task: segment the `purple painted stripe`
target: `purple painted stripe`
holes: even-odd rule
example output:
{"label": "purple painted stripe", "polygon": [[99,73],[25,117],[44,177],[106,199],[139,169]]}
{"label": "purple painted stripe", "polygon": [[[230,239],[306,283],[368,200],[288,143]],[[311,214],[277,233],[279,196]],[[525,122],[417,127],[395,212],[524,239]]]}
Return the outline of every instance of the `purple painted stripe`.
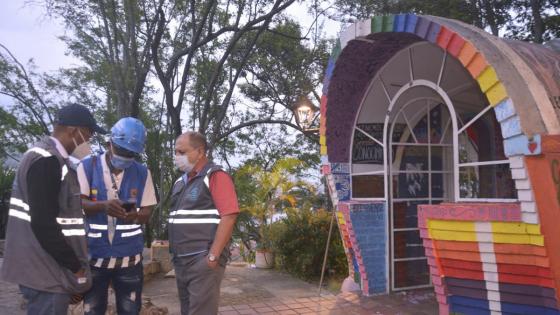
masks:
{"label": "purple painted stripe", "polygon": [[427,35],[430,27],[431,21],[430,21],[425,18],[419,18],[417,24],[416,31],[415,29],[415,34],[422,38],[426,38]]}
{"label": "purple painted stripe", "polygon": [[436,43],[438,35],[440,31],[441,27],[439,24],[432,22],[430,25],[426,38],[429,41],[433,43]]}

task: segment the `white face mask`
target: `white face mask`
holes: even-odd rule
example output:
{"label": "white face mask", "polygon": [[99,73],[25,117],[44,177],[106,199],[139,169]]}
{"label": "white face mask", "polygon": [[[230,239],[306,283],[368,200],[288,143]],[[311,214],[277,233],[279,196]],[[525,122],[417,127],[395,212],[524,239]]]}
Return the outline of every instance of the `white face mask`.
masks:
{"label": "white face mask", "polygon": [[191,171],[194,167],[195,163],[191,163],[186,155],[175,155],[174,158],[174,163],[177,168],[183,172],[187,173]]}
{"label": "white face mask", "polygon": [[78,145],[76,140],[73,137],[72,139],[76,147],[75,148],[71,155],[79,160],[81,160],[85,157],[91,154],[91,146],[88,140],[87,142],[79,129],[78,132],[83,141],[82,143]]}

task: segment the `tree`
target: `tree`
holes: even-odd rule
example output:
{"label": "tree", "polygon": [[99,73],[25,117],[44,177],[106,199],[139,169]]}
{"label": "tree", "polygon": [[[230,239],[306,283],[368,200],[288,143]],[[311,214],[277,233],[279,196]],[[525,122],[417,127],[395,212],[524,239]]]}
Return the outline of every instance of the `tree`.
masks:
{"label": "tree", "polygon": [[101,0],[97,1],[79,0],[45,0],[48,11],[51,15],[62,19],[68,29],[72,32],[72,36],[62,36],[63,41],[67,44],[70,53],[84,62],[85,66],[79,69],[85,74],[84,79],[88,79],[104,89],[106,94],[106,112],[120,117],[129,116],[138,117],[149,71],[151,67],[151,47],[153,43],[158,17],[157,10],[162,6],[164,1],[120,0]]}
{"label": "tree", "polygon": [[514,0],[513,3],[515,15],[512,21],[508,24],[506,36],[516,39],[541,43],[556,38],[560,36],[560,1],[556,0]]}
{"label": "tree", "polygon": [[315,190],[311,184],[301,178],[301,171],[305,166],[302,161],[292,158],[280,159],[268,170],[256,165],[246,165],[235,172],[234,176],[241,213],[234,235],[241,239],[248,249],[252,248],[250,242],[255,241],[259,249],[271,249],[271,225],[276,215],[290,209],[296,209],[304,203],[309,203],[313,199],[304,197],[315,194]]}

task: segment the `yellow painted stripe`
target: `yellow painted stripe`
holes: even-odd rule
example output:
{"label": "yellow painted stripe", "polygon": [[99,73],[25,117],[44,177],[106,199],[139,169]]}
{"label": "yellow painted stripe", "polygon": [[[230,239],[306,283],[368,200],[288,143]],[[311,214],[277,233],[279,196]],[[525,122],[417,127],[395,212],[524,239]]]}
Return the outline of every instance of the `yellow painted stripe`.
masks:
{"label": "yellow painted stripe", "polygon": [[344,219],[344,217],[342,213],[338,212],[337,215],[338,221],[340,225],[345,225],[346,223]]}
{"label": "yellow painted stripe", "polygon": [[459,231],[459,232],[440,230],[434,230],[430,229],[430,235],[433,239],[437,240],[460,241],[466,241],[475,242],[477,241],[477,237],[476,233],[472,232],[465,232]]}
{"label": "yellow painted stripe", "polygon": [[544,237],[541,235],[519,234],[495,233],[480,233],[460,231],[438,230],[429,229],[429,233],[430,237],[435,240],[456,241],[464,241],[479,242],[479,236],[483,236],[486,235],[488,239],[490,234],[493,243],[514,244],[528,244],[540,246],[544,246]]}
{"label": "yellow painted stripe", "polygon": [[499,81],[496,73],[493,67],[489,66],[483,71],[477,79],[479,85],[483,93],[487,91],[494,85]]}
{"label": "yellow painted stripe", "polygon": [[320,145],[326,145],[326,136],[322,135],[320,137]]}
{"label": "yellow painted stripe", "polygon": [[505,88],[502,84],[502,83],[498,82],[498,83],[491,87],[486,93],[489,103],[493,106],[495,106],[508,96]]}
{"label": "yellow painted stripe", "polygon": [[475,232],[475,223],[471,221],[457,221],[437,220],[428,220],[428,228],[438,230],[456,231],[460,231]]}
{"label": "yellow painted stripe", "polygon": [[327,147],[325,145],[321,145],[320,150],[320,154],[322,155],[326,155],[327,153]]}
{"label": "yellow painted stripe", "polygon": [[519,223],[507,222],[492,222],[492,231],[496,233],[517,234],[522,234],[541,235],[540,230],[540,225],[536,224]]}
{"label": "yellow painted stripe", "polygon": [[525,234],[527,235],[513,234],[503,234],[499,233],[493,235],[494,243],[515,244],[530,244],[540,246],[544,246],[544,237],[541,235],[531,235]]}

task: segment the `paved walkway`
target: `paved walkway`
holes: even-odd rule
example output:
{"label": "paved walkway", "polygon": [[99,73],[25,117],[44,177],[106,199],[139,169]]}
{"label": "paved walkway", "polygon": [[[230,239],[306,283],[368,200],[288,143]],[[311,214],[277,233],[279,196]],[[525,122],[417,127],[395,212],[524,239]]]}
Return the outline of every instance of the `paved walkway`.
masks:
{"label": "paved walkway", "polygon": [[[406,294],[400,294],[372,297],[363,297],[357,294],[349,293],[335,295],[324,291],[321,297],[317,297],[317,287],[279,271],[254,269],[239,265],[230,265],[226,270],[226,275],[222,283],[221,299],[219,315],[264,314],[306,314],[339,315],[399,314],[430,315],[437,314],[437,305],[431,290],[417,291]],[[158,307],[167,308],[168,314],[180,314],[179,302],[174,278],[165,278],[160,275],[145,283],[143,298],[145,304],[152,304]],[[20,307],[22,299],[17,286],[0,281],[0,314],[26,314]]]}
{"label": "paved walkway", "polygon": [[[423,290],[402,294],[372,297],[364,297],[354,293],[347,293],[337,295],[323,291],[321,297],[317,296],[317,286],[302,281],[282,272],[249,268],[242,265],[230,265],[226,270],[226,275],[222,283],[221,298],[219,315],[264,314],[310,314],[333,315],[403,314],[426,315],[438,314],[437,305],[432,290]],[[165,278],[159,277],[146,284],[144,290],[144,297],[159,307],[164,306],[168,308],[169,314],[180,314],[176,287],[174,278]]]}

